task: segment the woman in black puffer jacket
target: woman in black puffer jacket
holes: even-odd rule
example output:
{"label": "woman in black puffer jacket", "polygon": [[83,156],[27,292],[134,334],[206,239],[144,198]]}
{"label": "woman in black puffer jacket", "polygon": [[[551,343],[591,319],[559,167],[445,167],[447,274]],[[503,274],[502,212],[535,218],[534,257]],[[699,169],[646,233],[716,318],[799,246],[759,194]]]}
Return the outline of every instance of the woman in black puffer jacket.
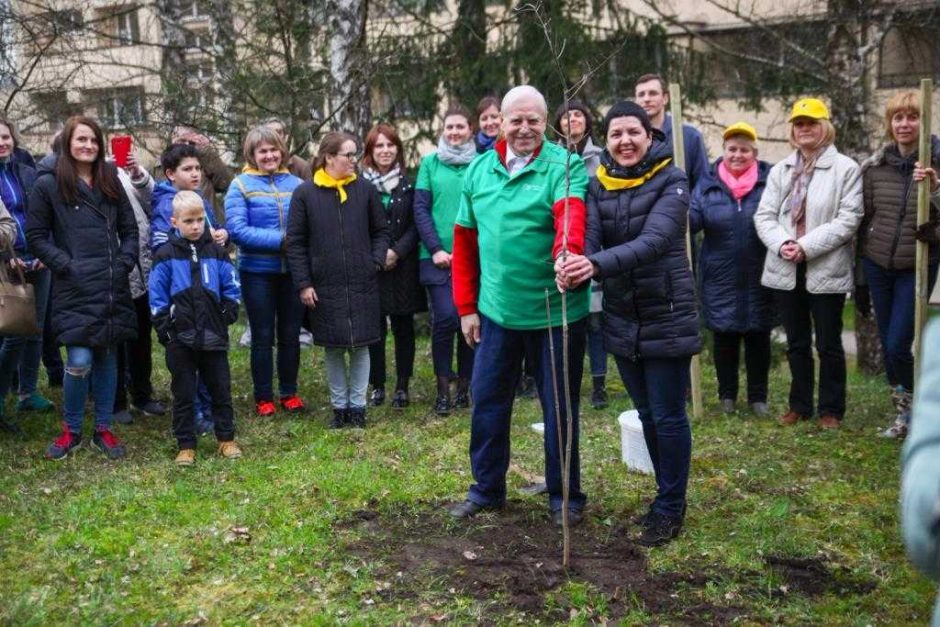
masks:
{"label": "woman in black puffer jacket", "polygon": [[606,350],[614,355],[620,373],[639,415],[657,479],[657,496],[641,522],[644,529],[639,543],[650,546],[666,543],[678,535],[684,520],[691,449],[691,432],[685,406],[690,358],[701,349],[692,275],[686,251],[685,236],[689,202],[687,177],[672,164],[672,153],[661,132],[653,129],[644,110],[631,101],[614,104],[605,119],[606,145],[596,179],[590,182],[587,197],[588,217],[586,256],[571,255],[557,266],[559,287],[569,288],[593,277],[603,282]]}
{"label": "woman in black puffer jacket", "polygon": [[82,115],[67,119],[62,134],[61,151],[52,170],[41,169],[29,198],[26,234],[29,249],[55,276],[52,298],[52,324],[57,343],[65,345],[67,354],[64,383],[64,427],[62,435],[47,448],[46,458],[62,459],[80,443],[89,372],[95,395],[95,431],[92,443],[111,459],[124,456],[124,448],[110,431],[116,384],[116,348],[122,342],[136,338],[136,313],[130,293],[129,275],[138,261],[138,230],[133,210],[121,186],[114,166],[106,161],[102,131],[95,121]]}
{"label": "woman in black puffer jacket", "polygon": [[314,344],[326,347],[326,371],[334,414],[330,427],[365,426],[365,397],[370,367],[369,346],[380,340],[380,305],[377,274],[384,269],[388,245],[388,228],[379,195],[372,185],[356,176],[355,165],[358,156],[356,140],[346,133],[330,132],[322,138],[314,165],[313,180],[303,183],[292,195],[287,233],[287,257],[294,284],[304,305],[312,310]]}

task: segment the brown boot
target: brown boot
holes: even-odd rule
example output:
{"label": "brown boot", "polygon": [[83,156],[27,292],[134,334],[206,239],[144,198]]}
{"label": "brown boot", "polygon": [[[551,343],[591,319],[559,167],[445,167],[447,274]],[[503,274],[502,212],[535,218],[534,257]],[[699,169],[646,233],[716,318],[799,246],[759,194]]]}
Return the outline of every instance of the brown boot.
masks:
{"label": "brown boot", "polygon": [[818,421],[818,426],[822,429],[827,430],[831,430],[840,428],[841,422],[841,418],[831,414],[822,414]]}
{"label": "brown boot", "polygon": [[809,417],[798,413],[792,410],[789,410],[778,419],[779,424],[785,426],[792,426],[796,424],[800,421],[808,420]]}

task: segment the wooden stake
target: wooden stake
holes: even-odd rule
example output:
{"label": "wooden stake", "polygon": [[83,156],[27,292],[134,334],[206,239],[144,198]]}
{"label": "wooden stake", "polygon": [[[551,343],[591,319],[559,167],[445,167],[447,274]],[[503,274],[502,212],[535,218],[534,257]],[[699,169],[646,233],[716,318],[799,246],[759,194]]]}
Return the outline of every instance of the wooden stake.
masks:
{"label": "wooden stake", "polygon": [[[669,92],[673,142],[674,165],[685,171],[685,160],[681,95],[681,86],[672,82],[669,86]],[[692,403],[693,417],[700,420],[703,415],[703,404],[701,380],[701,368],[700,355],[696,354],[691,357],[690,374],[692,393]],[[687,217],[686,234],[686,241],[687,255],[691,267],[692,261],[692,251],[691,236]],[[689,193],[691,197],[692,190],[690,184]]]}
{"label": "wooden stake", "polygon": [[[915,304],[915,332],[914,347],[915,381],[919,376],[923,353],[922,340],[922,332],[927,320],[928,288],[928,243],[917,240],[916,245],[915,261],[916,267]],[[921,82],[920,103],[920,128],[918,160],[922,168],[931,168],[931,101],[933,89],[933,80],[924,78]],[[917,227],[929,221],[930,191],[930,179],[926,178],[918,184],[917,215]]]}

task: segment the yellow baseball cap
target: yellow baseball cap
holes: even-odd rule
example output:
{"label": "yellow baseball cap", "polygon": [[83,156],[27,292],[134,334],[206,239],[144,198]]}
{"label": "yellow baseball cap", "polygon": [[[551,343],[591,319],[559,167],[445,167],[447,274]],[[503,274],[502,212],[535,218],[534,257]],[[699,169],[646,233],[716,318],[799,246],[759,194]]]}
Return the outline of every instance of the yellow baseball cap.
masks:
{"label": "yellow baseball cap", "polygon": [[815,98],[804,98],[796,102],[793,106],[788,122],[790,122],[799,117],[806,117],[818,120],[822,119],[829,120],[830,118],[828,107],[820,100]]}
{"label": "yellow baseball cap", "polygon": [[730,137],[736,135],[743,135],[756,142],[758,139],[757,133],[753,126],[745,122],[736,122],[726,128],[723,132],[723,139],[726,140]]}

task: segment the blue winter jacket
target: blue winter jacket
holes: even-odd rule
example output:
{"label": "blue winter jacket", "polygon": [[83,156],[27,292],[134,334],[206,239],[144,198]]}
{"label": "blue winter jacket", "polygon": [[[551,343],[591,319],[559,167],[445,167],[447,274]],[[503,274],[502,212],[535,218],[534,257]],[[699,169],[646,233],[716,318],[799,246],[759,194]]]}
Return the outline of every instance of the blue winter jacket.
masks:
{"label": "blue winter jacket", "polygon": [[12,158],[0,163],[0,197],[17,224],[17,231],[14,248],[21,260],[29,262],[34,258],[28,251],[25,234],[28,196],[34,184],[37,174],[35,167],[28,165],[26,162]]}
{"label": "blue winter jacket", "polygon": [[704,237],[698,257],[698,276],[701,286],[702,309],[707,327],[713,331],[728,332],[767,331],[775,324],[771,291],[760,284],[766,249],[756,232],[753,217],[759,205],[771,164],[762,161],[758,162],[758,183],[740,202],[734,200],[730,191],[717,175],[718,158],[693,194],[689,217],[692,234],[704,230]]}
{"label": "blue winter jacket", "polygon": [[237,319],[240,295],[240,287],[233,267],[226,252],[213,242],[207,230],[199,240],[194,242],[181,237],[174,229],[167,244],[161,247],[154,258],[149,280],[149,299],[153,324],[161,343],[176,341],[198,350],[224,351],[228,349],[228,336],[227,327]]}
{"label": "blue winter jacket", "polygon": [[[695,190],[708,173],[709,165],[707,149],[701,132],[689,124],[683,124],[683,135],[685,158],[685,170],[688,180],[690,193]],[[662,129],[667,142],[671,150],[673,144],[672,131],[672,117],[666,113]]]}
{"label": "blue winter jacket", "polygon": [[[152,192],[151,203],[151,210],[152,214],[151,223],[150,248],[153,253],[168,241],[170,232],[174,230],[170,222],[172,215],[172,201],[178,190],[168,181],[162,181],[155,186]],[[206,219],[206,232],[210,228],[217,228],[211,204],[203,197]]]}
{"label": "blue winter jacket", "polygon": [[259,273],[288,273],[286,255],[283,250],[286,234],[291,197],[295,189],[302,183],[301,179],[282,169],[271,175],[246,166],[243,172],[233,180],[225,197],[226,226],[234,243],[238,246],[238,264],[240,270]]}

